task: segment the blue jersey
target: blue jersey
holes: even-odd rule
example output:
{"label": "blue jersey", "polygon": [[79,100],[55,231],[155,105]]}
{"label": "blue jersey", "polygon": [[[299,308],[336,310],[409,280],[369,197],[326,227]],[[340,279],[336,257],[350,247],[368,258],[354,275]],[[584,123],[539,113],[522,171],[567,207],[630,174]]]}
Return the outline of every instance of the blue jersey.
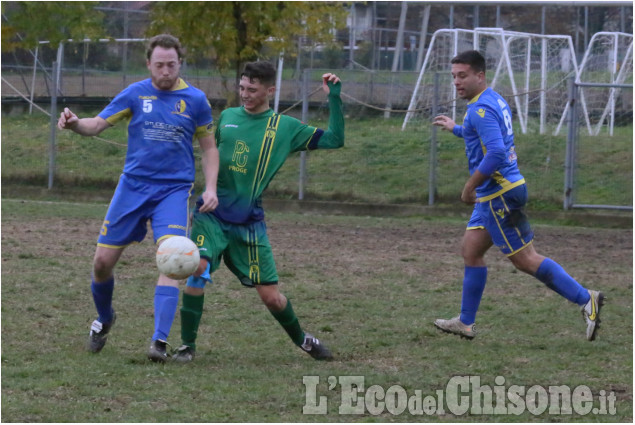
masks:
{"label": "blue jersey", "polygon": [[195,165],[193,153],[193,138],[212,134],[212,118],[211,107],[204,93],[188,84],[181,79],[177,88],[171,91],[159,90],[153,87],[150,78],[130,85],[115,97],[111,103],[98,115],[112,125],[123,119],[128,119],[128,148],[123,172],[128,175],[143,179],[171,182],[193,182],[195,175]]}
{"label": "blue jersey", "polygon": [[464,138],[470,175],[477,170],[490,177],[476,189],[477,202],[484,202],[525,183],[524,179],[517,166],[517,156],[515,149],[510,107],[504,99],[491,88],[488,88],[468,103],[464,121],[462,126],[456,125],[453,132],[456,136]]}

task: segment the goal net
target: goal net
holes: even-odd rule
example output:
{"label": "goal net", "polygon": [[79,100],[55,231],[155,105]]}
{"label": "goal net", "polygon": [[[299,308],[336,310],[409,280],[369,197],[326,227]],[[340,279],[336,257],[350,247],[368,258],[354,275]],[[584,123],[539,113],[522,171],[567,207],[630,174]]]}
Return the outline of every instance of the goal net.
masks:
{"label": "goal net", "polygon": [[629,34],[616,32],[600,32],[594,34],[582,59],[576,80],[576,84],[580,85],[580,102],[583,119],[589,135],[599,135],[603,128],[612,137],[616,122],[631,120],[633,100],[632,94],[633,74],[633,36]]}
{"label": "goal net", "polygon": [[[451,59],[463,50],[479,50],[486,58],[488,85],[506,98],[512,108],[522,133],[535,132],[542,134],[557,126],[565,110],[567,102],[567,81],[569,77],[577,75],[577,64],[571,37],[560,35],[545,35],[508,31],[498,28],[477,28],[473,30],[455,29],[441,29],[434,33],[416,84],[402,128],[414,120],[431,120],[430,114],[435,96],[440,113],[446,113],[456,120],[456,94],[450,73]],[[436,78],[439,83],[437,97],[434,93],[435,74],[441,74]]]}

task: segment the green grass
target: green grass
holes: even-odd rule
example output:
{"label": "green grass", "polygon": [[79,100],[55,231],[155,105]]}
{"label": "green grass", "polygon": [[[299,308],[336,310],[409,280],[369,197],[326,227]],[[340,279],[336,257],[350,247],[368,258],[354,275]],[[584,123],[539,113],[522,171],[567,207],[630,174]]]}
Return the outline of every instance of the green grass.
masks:
{"label": "green grass", "polygon": [[[377,117],[358,118],[359,111],[351,110],[346,123],[346,146],[339,150],[308,153],[305,199],[377,203],[410,203],[427,204],[428,198],[430,128],[426,125],[409,125],[404,132],[401,127],[403,117],[397,116],[387,120]],[[581,137],[576,202],[593,204],[632,205],[632,127],[617,127],[614,137]],[[120,145],[83,137],[70,132],[58,132],[55,188],[91,190],[101,188],[111,190],[115,186],[125,158],[126,125],[119,125],[102,133],[102,137]],[[49,119],[39,114],[30,117],[26,115],[2,117],[2,176],[3,188],[24,186],[47,187],[49,153]],[[557,137],[532,134],[517,134],[516,143],[521,171],[527,180],[530,193],[530,208],[558,210],[562,208],[564,180],[565,135]],[[464,183],[468,176],[463,141],[446,132],[439,132],[437,189],[438,203],[456,204]],[[267,196],[297,199],[300,155],[293,154],[269,186]],[[325,126],[325,109],[313,113],[312,124]],[[202,189],[202,173],[197,174],[197,191]],[[93,115],[94,110],[79,115]]]}
{"label": "green grass", "polygon": [[[632,422],[633,331],[632,324],[632,231],[548,226],[534,226],[541,252],[561,262],[579,281],[602,288],[608,298],[598,339],[592,343],[584,339],[584,327],[577,307],[568,303],[529,276],[516,272],[499,252],[488,253],[489,281],[477,320],[479,335],[471,342],[438,332],[432,325],[433,318],[453,315],[459,309],[462,267],[458,249],[464,222],[420,217],[402,219],[269,213],[268,227],[281,278],[281,289],[291,300],[303,326],[323,340],[337,356],[333,363],[316,362],[296,348],[256,297],[255,291],[243,288],[224,266],[214,275],[215,285],[207,290],[196,361],[188,365],[155,365],[144,358],[153,327],[152,300],[156,275],[153,259],[154,249],[150,240],[128,248],[118,266],[115,299],[118,321],[104,350],[97,356],[83,351],[94,309],[90,296],[89,273],[97,233],[107,206],[103,204],[18,201],[2,199],[2,417],[5,422],[546,422]],[[329,390],[329,377],[364,376],[365,387],[401,385],[411,396],[417,389],[425,396],[435,396],[453,376],[479,375],[482,385],[494,386],[497,375],[505,378],[505,385],[548,385],[589,386],[595,397],[603,390],[616,396],[617,415],[519,415],[411,416],[407,411],[400,416],[340,415],[341,386]],[[301,414],[306,398],[303,376],[319,376],[317,395],[327,397],[327,415],[313,416]],[[178,314],[169,341],[177,346],[180,326]]]}

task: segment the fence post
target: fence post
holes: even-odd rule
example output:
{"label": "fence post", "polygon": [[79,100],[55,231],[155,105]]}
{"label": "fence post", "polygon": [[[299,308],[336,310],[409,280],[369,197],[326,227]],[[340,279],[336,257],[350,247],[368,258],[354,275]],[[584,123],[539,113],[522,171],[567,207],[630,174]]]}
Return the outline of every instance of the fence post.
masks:
{"label": "fence post", "polygon": [[39,50],[39,45],[35,47],[35,49],[33,67],[33,71],[31,85],[31,89],[29,107],[29,115],[33,114],[32,113],[33,107],[34,92],[35,90],[35,85],[37,66],[37,61]]}
{"label": "fence post", "polygon": [[[437,127],[431,124],[430,164],[429,177],[429,190],[428,205],[434,205],[437,191],[436,177],[437,159]],[[438,107],[440,92],[440,77],[439,73],[435,73],[434,80],[434,94],[432,104],[432,118],[436,117],[438,113]]]}
{"label": "fence post", "polygon": [[282,74],[284,63],[284,53],[282,50],[279,54],[276,72],[276,76],[275,85],[276,88],[274,98],[274,112],[278,114],[281,93],[282,81]]}
{"label": "fence post", "polygon": [[[302,116],[301,118],[303,122],[308,122],[309,86],[309,80],[310,72],[308,69],[304,69],[303,73],[302,96]],[[300,156],[299,185],[299,192],[298,197],[299,201],[304,199],[304,187],[306,180],[306,159],[307,155],[306,151],[301,151]]]}
{"label": "fence post", "polygon": [[62,91],[63,89],[63,85],[61,68],[63,67],[64,49],[64,44],[60,42],[57,52],[57,58],[56,67],[57,71],[55,70],[53,71],[55,75],[54,76],[55,80],[54,84],[58,93],[63,95]]}
{"label": "fence post", "polygon": [[53,188],[54,174],[55,169],[56,139],[57,111],[57,100],[59,73],[58,63],[56,60],[53,64],[53,87],[51,99],[50,120],[50,132],[49,155],[48,185],[49,190]]}
{"label": "fence post", "polygon": [[573,204],[574,190],[574,177],[575,155],[577,142],[578,128],[577,106],[576,102],[577,94],[577,87],[573,76],[569,80],[569,108],[567,142],[566,146],[565,163],[564,201],[563,208],[568,211]]}

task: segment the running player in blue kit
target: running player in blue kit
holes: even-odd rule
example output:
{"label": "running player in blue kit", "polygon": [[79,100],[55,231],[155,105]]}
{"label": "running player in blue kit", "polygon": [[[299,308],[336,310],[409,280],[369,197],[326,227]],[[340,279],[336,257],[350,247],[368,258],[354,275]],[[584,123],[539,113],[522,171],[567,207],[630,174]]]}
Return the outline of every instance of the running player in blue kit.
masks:
{"label": "running player in blue kit", "polygon": [[[101,229],[94,258],[91,288],[98,316],[91,326],[88,343],[88,350],[95,353],[102,350],[116,317],[112,302],[115,280],[113,271],[124,249],[130,244],[141,242],[147,233],[147,221],[150,219],[155,243],[159,245],[168,238],[174,236],[188,236],[189,215],[188,200],[192,193],[195,171],[193,142],[196,137],[201,147],[203,171],[205,176],[205,191],[202,196],[201,211],[213,211],[218,205],[216,190],[218,170],[218,153],[212,129],[212,111],[205,94],[182,80],[179,76],[183,53],[179,40],[171,35],[161,34],[149,39],[146,65],[152,77],[130,85],[114,98],[104,110],[93,118],[79,118],[66,107],[58,121],[58,128],[71,130],[83,136],[94,136],[123,119],[128,121],[128,146],[124,168]],[[148,354],[152,361],[163,362],[167,359],[166,342],[178,306],[179,282],[160,274],[155,290],[154,301],[155,328]]]}
{"label": "running player in blue kit", "polygon": [[470,339],[475,336],[474,322],[487,279],[487,269],[484,259],[485,253],[494,244],[508,257],[516,268],[535,277],[560,295],[582,307],[582,314],[587,326],[586,334],[587,340],[594,341],[600,321],[599,314],[605,296],[601,292],[584,288],[565,271],[558,263],[537,253],[533,243],[533,233],[526,215],[523,210],[528,198],[527,188],[523,177],[518,169],[510,107],[500,95],[487,86],[485,75],[485,58],[477,51],[472,50],[461,53],[452,59],[452,75],[458,96],[468,100],[467,111],[462,125],[458,125],[449,117],[442,115],[435,118],[433,124],[441,127],[464,139],[470,175],[461,195],[461,201],[475,206],[463,238],[462,251],[465,266],[461,310],[460,315],[451,319],[438,319],[433,323],[441,330]]}

